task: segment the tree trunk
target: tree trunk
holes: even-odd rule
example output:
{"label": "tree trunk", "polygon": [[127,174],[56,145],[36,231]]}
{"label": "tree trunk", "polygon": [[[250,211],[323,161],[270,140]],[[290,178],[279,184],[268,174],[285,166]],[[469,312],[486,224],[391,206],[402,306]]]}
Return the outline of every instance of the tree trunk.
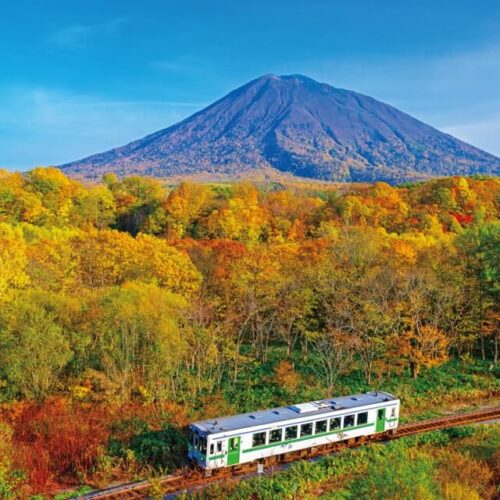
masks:
{"label": "tree trunk", "polygon": [[234,368],[233,373],[233,383],[236,383],[237,379],[239,363],[239,347],[240,345],[239,338],[237,342],[236,341],[235,352]]}
{"label": "tree trunk", "polygon": [[417,364],[413,361],[410,362],[410,367],[411,375],[413,379],[417,379],[418,375],[418,368]]}
{"label": "tree trunk", "polygon": [[499,338],[500,334],[497,332],[496,331],[494,338],[494,364],[496,364],[498,363],[499,355]]}

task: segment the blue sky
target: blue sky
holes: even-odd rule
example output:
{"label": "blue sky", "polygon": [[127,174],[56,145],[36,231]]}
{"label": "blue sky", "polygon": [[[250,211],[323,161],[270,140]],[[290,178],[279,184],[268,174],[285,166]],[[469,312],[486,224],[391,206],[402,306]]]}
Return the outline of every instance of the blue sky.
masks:
{"label": "blue sky", "polygon": [[388,0],[231,0],[17,0],[3,3],[0,18],[0,168],[25,169],[37,165],[57,165],[117,146],[169,125],[189,115],[247,81],[266,73],[284,74],[301,73],[332,85],[361,92],[389,103],[422,120],[490,152],[500,155],[500,2],[496,0],[420,0],[416,1]]}

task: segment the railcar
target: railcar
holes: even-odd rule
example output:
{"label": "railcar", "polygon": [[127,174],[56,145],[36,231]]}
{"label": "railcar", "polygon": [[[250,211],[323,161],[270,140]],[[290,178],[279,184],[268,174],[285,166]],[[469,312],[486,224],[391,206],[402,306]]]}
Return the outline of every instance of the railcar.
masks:
{"label": "railcar", "polygon": [[374,391],[366,393],[302,403],[289,406],[194,422],[189,427],[189,450],[188,455],[191,461],[207,471],[256,461],[261,463],[271,458],[344,440],[357,439],[374,434],[396,429],[398,425],[400,402],[398,398],[386,392]]}

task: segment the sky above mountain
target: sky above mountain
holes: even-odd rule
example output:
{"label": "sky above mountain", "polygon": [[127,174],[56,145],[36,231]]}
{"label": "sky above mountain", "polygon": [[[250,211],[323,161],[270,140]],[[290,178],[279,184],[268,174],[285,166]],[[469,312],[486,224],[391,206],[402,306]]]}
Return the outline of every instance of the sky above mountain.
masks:
{"label": "sky above mountain", "polygon": [[303,73],[326,83],[371,95],[493,154],[500,155],[500,29],[500,6],[497,1],[456,0],[405,2],[398,0],[349,2],[341,0],[226,2],[221,0],[152,1],[112,0],[19,0],[3,4],[0,26],[0,167],[23,169],[38,165],[60,164],[120,145],[180,120],[256,76],[267,73]]}

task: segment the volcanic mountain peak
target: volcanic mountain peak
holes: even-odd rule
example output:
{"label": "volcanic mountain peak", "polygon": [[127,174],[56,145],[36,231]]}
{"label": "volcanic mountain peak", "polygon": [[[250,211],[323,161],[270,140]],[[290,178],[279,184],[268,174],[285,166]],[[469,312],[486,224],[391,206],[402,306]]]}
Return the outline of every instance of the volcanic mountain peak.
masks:
{"label": "volcanic mountain peak", "polygon": [[96,179],[106,172],[114,171],[120,175],[145,174],[160,177],[205,174],[235,178],[246,172],[271,168],[298,176],[337,181],[368,181],[381,180],[396,182],[446,175],[500,172],[500,159],[439,131],[386,104],[367,96],[321,83],[302,75],[277,76],[270,74],[253,80],[179,123],[124,146],[63,166],[67,173]]}

